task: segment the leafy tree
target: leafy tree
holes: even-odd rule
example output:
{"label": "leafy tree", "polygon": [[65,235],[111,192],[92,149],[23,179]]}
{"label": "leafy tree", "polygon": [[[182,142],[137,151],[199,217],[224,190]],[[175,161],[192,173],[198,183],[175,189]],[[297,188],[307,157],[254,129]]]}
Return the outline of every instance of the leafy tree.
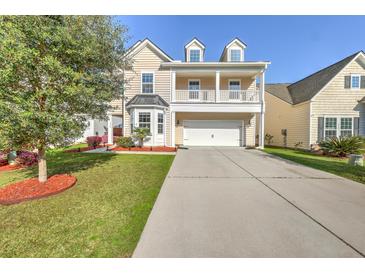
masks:
{"label": "leafy tree", "polygon": [[133,129],[134,134],[133,135],[138,141],[138,143],[139,147],[143,147],[144,141],[147,137],[151,135],[149,128],[140,127]]}
{"label": "leafy tree", "polygon": [[93,118],[106,119],[106,113],[110,107],[108,102],[121,97],[123,90],[123,70],[129,61],[123,57],[125,52],[126,28],[113,21],[111,17],[105,16],[0,16],[0,129],[1,143],[13,149],[37,149],[39,156],[39,182],[47,182],[46,149],[51,146],[57,147],[66,145],[80,137],[85,129],[88,116]]}

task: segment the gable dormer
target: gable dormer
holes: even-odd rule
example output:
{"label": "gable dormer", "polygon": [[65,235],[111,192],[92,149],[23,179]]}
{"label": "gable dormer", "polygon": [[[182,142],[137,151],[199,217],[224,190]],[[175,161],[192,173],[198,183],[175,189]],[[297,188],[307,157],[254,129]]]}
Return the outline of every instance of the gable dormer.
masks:
{"label": "gable dormer", "polygon": [[237,38],[236,38],[226,45],[221,56],[220,61],[221,62],[243,62],[244,60],[244,51],[247,46],[246,45],[246,44],[239,39]]}
{"label": "gable dormer", "polygon": [[146,38],[142,41],[138,41],[127,50],[126,55],[127,56],[133,57],[139,54],[143,49],[147,48],[153,52],[157,56],[162,60],[166,62],[173,62],[174,60],[150,40],[147,38]]}
{"label": "gable dormer", "polygon": [[189,43],[185,45],[185,61],[188,62],[202,62],[204,61],[205,45],[200,41],[196,38],[193,38]]}

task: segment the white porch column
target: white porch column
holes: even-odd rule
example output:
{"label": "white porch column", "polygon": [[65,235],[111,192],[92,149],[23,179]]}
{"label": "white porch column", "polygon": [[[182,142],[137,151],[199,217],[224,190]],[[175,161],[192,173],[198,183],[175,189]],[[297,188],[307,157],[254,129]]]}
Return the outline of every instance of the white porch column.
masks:
{"label": "white porch column", "polygon": [[176,101],[176,71],[171,71],[171,101],[174,102]]}
{"label": "white porch column", "polygon": [[96,135],[95,134],[95,120],[91,118],[89,121],[89,134],[92,136]]}
{"label": "white porch column", "polygon": [[262,72],[259,77],[260,82],[259,91],[260,101],[263,105],[264,107],[265,105],[265,72]]}
{"label": "white porch column", "polygon": [[170,116],[171,124],[171,146],[174,147],[175,147],[175,138],[176,122],[176,112],[172,111]]}
{"label": "white porch column", "polygon": [[264,129],[264,123],[265,115],[264,113],[260,113],[259,115],[260,119],[259,124],[259,148],[263,149],[264,147],[264,142],[265,138],[264,134],[265,136]]}
{"label": "white porch column", "polygon": [[108,129],[108,144],[113,144],[113,130],[112,119],[112,115],[108,115],[108,125],[107,123]]}
{"label": "white porch column", "polygon": [[219,102],[220,100],[220,71],[216,71],[216,102]]}
{"label": "white porch column", "polygon": [[265,135],[265,131],[264,127],[265,119],[265,74],[266,73],[262,72],[259,77],[260,81],[260,86],[259,94],[261,106],[260,118],[259,131],[259,146],[260,148],[264,148]]}

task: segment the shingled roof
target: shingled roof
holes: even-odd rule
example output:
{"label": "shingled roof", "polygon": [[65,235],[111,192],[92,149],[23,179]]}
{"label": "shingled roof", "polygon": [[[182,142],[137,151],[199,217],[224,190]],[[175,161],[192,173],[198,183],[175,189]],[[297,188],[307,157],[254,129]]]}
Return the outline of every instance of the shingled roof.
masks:
{"label": "shingled roof", "polygon": [[288,87],[291,84],[289,83],[279,83],[277,84],[265,84],[265,90],[271,94],[283,100],[288,103],[293,104],[293,102],[291,96],[289,92]]}
{"label": "shingled roof", "polygon": [[307,101],[311,99],[331,81],[340,71],[356,57],[359,53],[363,53],[362,50],[343,59],[338,62],[323,69],[312,74],[307,77],[292,84],[266,84],[266,91],[275,96],[291,104],[298,104]]}
{"label": "shingled roof", "polygon": [[151,106],[151,105],[163,107],[168,107],[169,105],[165,100],[158,95],[156,94],[137,94],[139,95],[135,95],[126,105],[127,108],[130,107],[137,105],[139,106],[146,105]]}

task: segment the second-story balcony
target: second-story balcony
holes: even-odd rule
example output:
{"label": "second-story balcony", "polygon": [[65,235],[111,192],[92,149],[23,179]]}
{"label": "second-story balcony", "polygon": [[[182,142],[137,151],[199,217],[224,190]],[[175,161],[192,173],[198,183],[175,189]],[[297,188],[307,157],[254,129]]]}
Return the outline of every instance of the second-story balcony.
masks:
{"label": "second-story balcony", "polygon": [[259,103],[259,90],[218,90],[220,91],[212,90],[175,90],[176,93],[175,98],[175,102],[182,102],[213,103]]}
{"label": "second-story balcony", "polygon": [[162,68],[170,69],[171,73],[171,103],[184,104],[206,103],[210,108],[212,104],[218,104],[221,106],[225,104],[236,105],[233,107],[239,107],[243,105],[255,105],[258,107],[263,104],[264,96],[264,72],[268,62],[212,62],[182,63],[178,62],[172,63],[162,63]]}

